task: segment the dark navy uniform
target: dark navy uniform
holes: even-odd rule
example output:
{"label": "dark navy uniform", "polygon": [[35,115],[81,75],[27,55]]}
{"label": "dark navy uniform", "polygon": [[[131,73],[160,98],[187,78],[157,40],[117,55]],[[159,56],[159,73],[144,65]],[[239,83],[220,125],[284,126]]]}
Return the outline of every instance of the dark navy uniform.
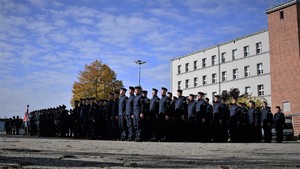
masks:
{"label": "dark navy uniform", "polygon": [[133,140],[134,136],[134,135],[133,118],[132,118],[134,110],[133,106],[134,102],[135,95],[133,94],[131,94],[128,99],[126,103],[126,109],[125,118],[127,126],[128,131],[127,138],[129,141]]}
{"label": "dark navy uniform", "polygon": [[248,141],[253,142],[260,142],[261,140],[261,115],[259,111],[257,109],[253,108],[249,108],[247,112],[248,116]]}
{"label": "dark navy uniform", "polygon": [[238,109],[238,111],[239,117],[238,117],[240,122],[239,127],[238,140],[241,142],[247,142],[248,128],[248,120],[249,122],[248,117],[249,119],[248,115],[247,111],[248,112],[247,108],[246,108],[244,103],[240,103],[241,106]]}
{"label": "dark navy uniform", "polygon": [[220,124],[221,118],[220,109],[221,103],[219,102],[214,102],[213,105],[213,141],[216,142],[220,142],[221,140],[221,136],[222,132],[221,123]]}
{"label": "dark navy uniform", "polygon": [[209,120],[208,122],[207,106],[206,101],[205,103],[204,99],[198,99],[195,106],[196,114],[197,129],[195,134],[197,135],[197,140],[202,141],[207,141],[208,139],[208,135],[207,131],[208,127]]}
{"label": "dark navy uniform", "polygon": [[112,103],[112,118],[111,116],[112,123],[112,138],[115,139],[119,139],[119,132],[118,119],[117,121],[118,116],[119,100],[119,98],[115,98],[113,102]]}
{"label": "dark navy uniform", "polygon": [[272,127],[273,119],[273,115],[271,111],[270,107],[265,107],[265,108],[263,107],[261,111],[262,126],[264,131],[264,141],[267,142],[271,142],[272,138]]}
{"label": "dark navy uniform", "polygon": [[[151,138],[150,126],[149,122],[150,123],[149,113],[150,105],[150,99],[145,96],[142,96],[142,110],[143,118],[141,118],[141,124],[142,130],[143,136],[142,134],[143,140],[150,140]],[[144,90],[143,92],[145,92]]]}
{"label": "dark navy uniform", "polygon": [[134,99],[133,101],[134,115],[133,121],[135,133],[135,137],[136,141],[142,141],[142,127],[140,115],[142,112],[142,96],[141,94],[137,94]]}
{"label": "dark navy uniform", "polygon": [[119,128],[121,135],[120,140],[124,140],[126,139],[127,127],[125,119],[125,117],[124,117],[126,113],[126,103],[128,99],[128,97],[124,95],[125,96],[121,96],[119,100],[119,104],[118,106],[119,112],[118,110],[119,114],[118,113],[119,117]]}
{"label": "dark navy uniform", "polygon": [[175,102],[175,106],[174,121],[172,129],[173,130],[172,135],[174,139],[179,140],[183,140],[185,131],[185,121],[180,117],[184,116],[187,109],[186,97],[182,96],[180,96]]}
{"label": "dark navy uniform", "polygon": [[230,113],[229,126],[230,138],[230,142],[236,142],[238,141],[239,125],[240,124],[239,117],[239,108],[237,104],[231,104],[230,107]]}
{"label": "dark navy uniform", "polygon": [[196,128],[197,126],[196,119],[196,111],[195,106],[196,108],[196,102],[193,100],[189,100],[187,111],[187,134],[186,139],[191,141],[196,141],[197,139],[196,130],[197,132]]}
{"label": "dark navy uniform", "polygon": [[285,123],[285,118],[284,113],[283,113],[279,110],[278,112],[274,114],[274,122],[276,133],[276,141],[279,143],[281,143],[283,139],[283,131]]}
{"label": "dark navy uniform", "polygon": [[230,115],[230,111],[228,106],[224,103],[221,103],[220,108],[219,106],[220,113],[219,111],[220,115],[220,120],[219,120],[221,128],[220,133],[221,131],[221,140],[219,141],[223,142],[227,142],[228,140],[228,127]]}
{"label": "dark navy uniform", "polygon": [[171,100],[172,99],[165,95],[161,97],[159,104],[159,120],[161,132],[160,134],[161,138],[161,141],[166,141],[170,139],[170,128],[171,123],[170,116]]}
{"label": "dark navy uniform", "polygon": [[149,114],[150,123],[149,124],[150,131],[152,135],[151,141],[156,141],[157,139],[158,132],[159,128],[158,123],[159,107],[160,98],[156,95],[152,97],[150,101]]}

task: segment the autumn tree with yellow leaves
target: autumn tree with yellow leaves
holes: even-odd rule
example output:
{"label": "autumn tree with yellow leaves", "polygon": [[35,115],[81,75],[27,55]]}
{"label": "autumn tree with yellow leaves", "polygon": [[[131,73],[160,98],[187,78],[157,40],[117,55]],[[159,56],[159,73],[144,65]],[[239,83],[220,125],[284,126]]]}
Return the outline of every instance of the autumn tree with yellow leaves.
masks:
{"label": "autumn tree with yellow leaves", "polygon": [[81,98],[95,97],[97,99],[107,99],[109,95],[109,93],[118,90],[122,87],[123,87],[123,82],[119,80],[116,79],[117,76],[115,72],[107,65],[98,60],[93,61],[90,65],[85,65],[84,71],[80,71],[78,78],[78,79],[79,80],[74,82],[72,91],[73,95],[71,99],[71,104],[73,104],[75,100],[79,100]]}

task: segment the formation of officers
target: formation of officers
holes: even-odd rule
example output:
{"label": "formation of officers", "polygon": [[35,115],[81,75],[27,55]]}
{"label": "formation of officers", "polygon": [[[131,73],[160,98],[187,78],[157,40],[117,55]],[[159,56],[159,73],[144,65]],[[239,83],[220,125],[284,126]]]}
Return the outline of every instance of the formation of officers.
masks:
{"label": "formation of officers", "polygon": [[[148,91],[142,90],[140,86],[123,88],[118,91],[111,93],[109,100],[100,100],[98,101],[94,98],[81,99],[80,101],[75,101],[75,108],[69,112],[63,107],[40,112],[39,128],[39,134],[43,136],[59,136],[64,137],[68,136],[77,138],[102,139],[137,141],[181,141],[204,142],[236,142],[272,142],[272,125],[276,126],[277,142],[282,142],[285,119],[284,115],[281,110],[277,105],[277,113],[273,116],[267,102],[263,102],[262,108],[257,108],[254,101],[250,101],[248,107],[245,103],[237,102],[237,98],[233,98],[232,103],[226,104],[226,99],[215,94],[212,106],[208,98],[204,98],[204,92],[198,92],[197,96],[191,94],[187,97],[182,96],[182,90],[177,90],[177,97],[174,96],[163,87],[161,89],[160,98],[158,95],[158,89],[152,88],[152,97],[148,99]],[[262,138],[262,128],[264,132],[264,138]],[[128,91],[128,96],[125,95]]]}

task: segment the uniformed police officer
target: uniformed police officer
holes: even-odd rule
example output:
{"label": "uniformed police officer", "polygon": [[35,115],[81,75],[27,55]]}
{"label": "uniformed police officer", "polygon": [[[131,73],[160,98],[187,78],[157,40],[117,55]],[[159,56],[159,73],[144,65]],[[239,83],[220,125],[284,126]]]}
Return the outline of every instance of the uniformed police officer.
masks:
{"label": "uniformed police officer", "polygon": [[230,138],[230,142],[238,142],[239,124],[240,123],[239,119],[239,115],[238,108],[239,108],[237,104],[237,98],[233,98],[230,106],[230,113],[229,126]]}
{"label": "uniformed police officer", "polygon": [[254,100],[253,102],[251,99],[249,102],[249,108],[247,112],[248,116],[248,130],[249,132],[248,137],[248,141],[251,142],[260,142],[261,140],[261,116],[260,112],[256,109]]}
{"label": "uniformed police officer", "polygon": [[274,115],[274,122],[276,133],[276,141],[277,143],[281,143],[283,140],[283,131],[285,123],[285,118],[284,113],[282,113],[280,106],[276,106],[277,111]]}
{"label": "uniformed police officer", "polygon": [[220,123],[222,120],[220,116],[220,105],[221,107],[220,95],[216,95],[214,96],[213,111],[213,141],[215,142],[219,142],[221,141],[221,137],[222,133],[221,123]]}
{"label": "uniformed police officer", "polygon": [[135,96],[134,93],[134,89],[135,91],[134,87],[130,86],[129,89],[129,97],[126,103],[126,109],[125,118],[127,126],[128,131],[129,132],[125,134],[127,135],[126,137],[128,141],[132,141],[134,138],[135,132],[134,134],[133,119],[134,109],[133,104]]}
{"label": "uniformed police officer", "polygon": [[272,140],[272,127],[273,119],[273,115],[271,111],[271,109],[268,105],[266,101],[264,101],[263,104],[261,111],[262,119],[262,125],[264,132],[264,142],[266,142],[270,143]]}
{"label": "uniformed police officer", "polygon": [[94,97],[93,97],[89,100],[91,100],[89,112],[89,126],[90,124],[89,133],[89,138],[94,139],[98,138],[99,136],[99,129],[97,127],[98,120],[97,115],[98,117],[100,113],[99,112],[99,106],[96,102],[96,98]]}
{"label": "uniformed police officer", "polygon": [[213,137],[213,107],[210,103],[210,99],[206,97],[205,100],[207,107],[207,132],[206,130],[207,136],[207,140],[204,141],[208,142],[212,142],[211,141]]}
{"label": "uniformed police officer", "polygon": [[126,135],[127,131],[127,127],[125,119],[126,109],[126,103],[128,99],[129,98],[125,95],[127,90],[126,88],[121,88],[120,91],[120,95],[118,108],[119,122],[119,129],[121,134],[120,139],[122,141],[124,141],[126,139],[127,133]]}
{"label": "uniformed police officer", "polygon": [[142,113],[142,101],[141,88],[140,86],[136,86],[135,89],[135,97],[133,101],[134,114],[133,115],[133,120],[135,135],[135,141],[139,142],[142,141],[142,126],[141,119],[145,116]]}
{"label": "uniformed police officer", "polygon": [[186,96],[185,98],[182,94],[183,91],[179,89],[178,91],[177,89],[177,98],[175,102],[175,108],[174,106],[175,111],[173,117],[174,115],[174,124],[172,128],[173,132],[173,138],[178,141],[182,141],[184,139],[185,127],[184,129],[185,123],[184,119],[185,113],[187,109]]}
{"label": "uniformed police officer", "polygon": [[196,107],[195,109],[196,103],[194,97],[196,97],[192,94],[190,94],[188,98],[188,102],[187,115],[187,125],[186,123],[187,133],[186,140],[191,141],[195,141],[197,140],[196,129],[197,124],[196,121]]}
{"label": "uniformed police officer", "polygon": [[200,141],[207,141],[208,139],[207,126],[208,122],[207,111],[207,105],[204,99],[203,98],[205,94],[202,92],[198,92],[198,99],[195,106],[196,112],[196,120],[197,124],[196,129],[197,140]]}
{"label": "uniformed police officer", "polygon": [[221,99],[221,104],[219,108],[220,118],[219,123],[220,121],[221,131],[220,129],[221,135],[221,140],[219,141],[223,142],[227,142],[228,140],[228,127],[230,115],[230,111],[228,105],[226,103],[226,99],[227,98],[223,97]]}
{"label": "uniformed police officer", "polygon": [[115,141],[116,140],[120,138],[119,129],[118,120],[119,100],[119,91],[115,91],[114,94],[114,100],[112,104],[112,137]]}
{"label": "uniformed police officer", "polygon": [[159,104],[159,119],[160,127],[161,131],[160,136],[161,139],[160,140],[161,142],[168,141],[170,138],[170,126],[171,128],[170,116],[171,98],[166,95],[167,93],[167,88],[163,87],[161,89],[161,98]]}
{"label": "uniformed police officer", "polygon": [[141,124],[142,130],[143,136],[142,134],[143,140],[150,140],[151,138],[150,129],[149,125],[150,127],[149,109],[150,111],[150,99],[147,97],[148,91],[144,90],[142,92],[142,110],[141,115],[143,115],[139,117],[141,117]]}
{"label": "uniformed police officer", "polygon": [[152,137],[150,141],[157,141],[158,132],[159,128],[158,124],[159,106],[160,99],[157,95],[158,91],[156,88],[153,88],[152,91],[152,97],[150,101],[149,116],[150,121],[149,125],[151,136]]}

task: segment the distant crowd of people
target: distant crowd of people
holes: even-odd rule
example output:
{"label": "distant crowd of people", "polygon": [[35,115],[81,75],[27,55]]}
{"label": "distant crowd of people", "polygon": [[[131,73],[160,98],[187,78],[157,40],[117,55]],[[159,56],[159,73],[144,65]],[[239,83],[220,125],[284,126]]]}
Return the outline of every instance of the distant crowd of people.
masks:
{"label": "distant crowd of people", "polygon": [[12,116],[14,117],[5,120],[5,125],[4,123],[5,130],[7,135],[19,135],[19,130],[22,126],[22,124],[23,120],[18,117],[20,116]]}
{"label": "distant crowd of people", "polygon": [[[247,103],[238,102],[238,98],[233,98],[231,104],[226,104],[226,99],[219,95],[215,95],[211,105],[209,99],[204,97],[204,92],[198,92],[197,96],[191,94],[185,98],[182,94],[182,90],[177,90],[177,97],[174,96],[163,87],[161,89],[161,95],[159,98],[157,89],[152,89],[152,97],[148,99],[148,92],[137,86],[136,87],[122,88],[118,91],[110,93],[108,100],[97,100],[93,97],[76,100],[74,104],[75,108],[68,111],[64,105],[53,108],[38,110],[30,112],[25,126],[28,126],[28,134],[49,137],[69,137],[89,139],[121,140],[134,141],[181,141],[204,142],[272,142],[272,126],[275,126],[277,138],[276,142],[282,142],[283,138],[283,130],[285,122],[285,118],[279,106],[274,116],[265,101],[261,107],[256,107],[254,100]],[[128,97],[126,95],[128,89]],[[262,129],[264,133],[262,136]]]}

